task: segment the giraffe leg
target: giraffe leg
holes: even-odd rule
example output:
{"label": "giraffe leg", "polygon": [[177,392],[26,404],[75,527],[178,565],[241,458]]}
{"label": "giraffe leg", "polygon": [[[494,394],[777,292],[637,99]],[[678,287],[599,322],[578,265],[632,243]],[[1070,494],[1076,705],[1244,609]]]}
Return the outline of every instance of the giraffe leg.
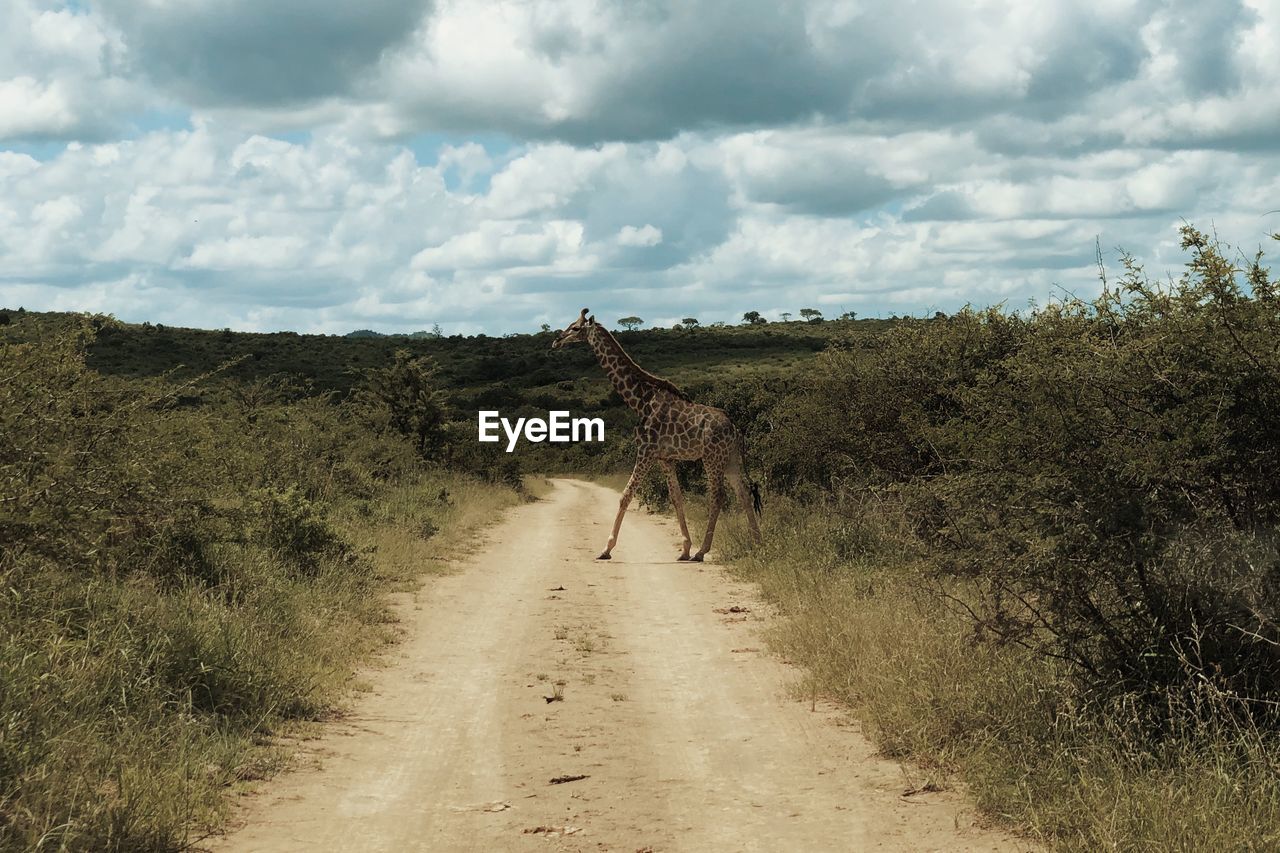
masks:
{"label": "giraffe leg", "polygon": [[722,460],[704,459],[704,465],[708,486],[710,490],[711,502],[704,539],[701,548],[693,555],[692,560],[698,562],[702,562],[706,553],[710,550],[714,534],[717,519],[725,500],[724,475],[724,468]]}
{"label": "giraffe leg", "polygon": [[762,539],[759,527],[759,520],[754,501],[745,481],[740,462],[732,460],[728,469],[728,477],[735,491],[736,496],[747,518],[752,540],[758,544]]}
{"label": "giraffe leg", "polygon": [[632,498],[652,463],[651,459],[646,456],[641,456],[637,460],[631,476],[622,494],[611,535],[605,548],[597,558],[599,560],[611,560],[611,551],[616,545],[621,525],[627,509]]}
{"label": "giraffe leg", "polygon": [[687,526],[682,492],[677,478],[674,463],[663,460],[662,464],[667,478],[668,488],[676,513],[683,539],[681,555],[677,559],[682,562],[690,559],[691,538]]}

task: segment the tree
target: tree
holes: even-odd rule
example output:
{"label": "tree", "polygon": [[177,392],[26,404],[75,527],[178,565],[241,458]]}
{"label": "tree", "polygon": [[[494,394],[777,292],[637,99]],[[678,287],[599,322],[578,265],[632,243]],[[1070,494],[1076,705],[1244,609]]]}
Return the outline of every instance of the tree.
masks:
{"label": "tree", "polygon": [[617,322],[629,331],[634,331],[645,322],[639,316],[629,316],[628,317],[620,318]]}
{"label": "tree", "polygon": [[800,312],[801,316],[809,323],[814,323],[821,322],[823,318],[822,312],[816,309],[810,308],[803,308]]}
{"label": "tree", "polygon": [[780,314],[783,323],[789,322],[792,316],[791,312],[783,312]]}
{"label": "tree", "polygon": [[542,323],[540,327],[540,334],[547,334],[552,331],[550,325],[546,323]]}
{"label": "tree", "polygon": [[856,312],[852,311],[846,311],[840,314],[838,319],[848,321],[852,321],[856,319]]}
{"label": "tree", "polygon": [[697,318],[689,317],[681,319],[681,323],[682,325],[688,328],[694,328],[698,326],[699,322]]}
{"label": "tree", "polygon": [[375,425],[380,423],[412,440],[420,456],[429,459],[438,457],[446,441],[446,396],[440,391],[435,361],[425,357],[414,357],[410,351],[401,349],[396,351],[391,365],[363,370],[364,382],[357,392],[357,398],[369,407]]}
{"label": "tree", "polygon": [[744,313],[743,318],[744,323],[752,325],[759,325],[767,322],[758,311],[751,311]]}

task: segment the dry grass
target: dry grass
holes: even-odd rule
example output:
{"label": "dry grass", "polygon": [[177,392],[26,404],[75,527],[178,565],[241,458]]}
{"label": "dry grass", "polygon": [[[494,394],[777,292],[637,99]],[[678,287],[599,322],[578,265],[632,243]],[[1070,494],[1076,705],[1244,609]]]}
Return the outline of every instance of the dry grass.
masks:
{"label": "dry grass", "polygon": [[853,708],[885,755],[906,760],[925,781],[945,785],[961,781],[985,813],[1053,847],[1066,850],[1280,850],[1280,745],[1261,733],[1208,724],[1189,725],[1157,743],[1139,733],[1122,709],[1082,709],[1064,669],[1019,647],[977,641],[967,621],[924,591],[898,524],[873,510],[854,520],[774,501],[766,518],[767,542],[748,551],[743,520],[731,514],[716,539],[736,572],[757,583],[786,616],[770,638],[777,651],[806,668],[813,692]]}
{"label": "dry grass", "polygon": [[[18,787],[0,791],[0,850],[180,850],[222,822],[228,789],[237,781],[262,779],[282,767],[283,757],[271,736],[327,715],[356,685],[354,670],[395,638],[386,593],[414,588],[420,577],[474,542],[477,530],[519,499],[513,491],[442,472],[425,474],[419,483],[392,487],[370,501],[340,505],[332,522],[365,557],[359,561],[323,560],[305,577],[262,550],[226,548],[214,555],[219,564],[234,565],[235,584],[211,591],[197,584],[166,590],[147,577],[89,583],[72,573],[48,569],[38,584],[29,578],[23,600],[0,600],[0,776],[19,780]],[[190,684],[184,696],[174,696],[167,684]]]}
{"label": "dry grass", "polygon": [[[620,492],[624,490],[630,478],[630,474],[627,471],[622,473],[595,474],[587,477],[590,481],[615,490]],[[656,476],[656,474],[651,474],[651,476]]]}
{"label": "dry grass", "polygon": [[441,472],[415,485],[394,487],[370,509],[362,508],[348,512],[344,532],[362,548],[376,554],[379,576],[386,580],[398,582],[400,589],[415,587],[424,572],[441,569],[448,562],[471,551],[482,541],[482,529],[497,520],[505,510],[521,500],[513,491],[476,480]]}
{"label": "dry grass", "polygon": [[554,488],[547,477],[539,475],[525,475],[522,479],[522,489],[526,496],[533,500],[539,500],[549,495]]}

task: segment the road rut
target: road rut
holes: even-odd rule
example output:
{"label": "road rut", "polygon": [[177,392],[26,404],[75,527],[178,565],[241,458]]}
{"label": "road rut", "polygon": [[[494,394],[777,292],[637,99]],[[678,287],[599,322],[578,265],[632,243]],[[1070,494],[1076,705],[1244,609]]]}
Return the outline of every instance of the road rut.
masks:
{"label": "road rut", "polygon": [[696,851],[1019,850],[1029,845],[977,825],[960,797],[948,792],[901,796],[910,783],[899,765],[877,757],[865,738],[840,710],[791,698],[799,672],[767,654],[761,632],[771,617],[751,586],[729,579],[717,566],[674,562],[680,536],[670,520],[632,509],[611,562],[594,562],[617,508],[617,491],[577,480],[557,480],[548,498],[512,510],[454,575],[429,580],[415,602],[400,609],[407,637],[367,679],[373,689],[354,698],[351,713],[299,747],[316,759],[244,796],[236,828],[212,846],[217,851],[438,851],[609,850]]}

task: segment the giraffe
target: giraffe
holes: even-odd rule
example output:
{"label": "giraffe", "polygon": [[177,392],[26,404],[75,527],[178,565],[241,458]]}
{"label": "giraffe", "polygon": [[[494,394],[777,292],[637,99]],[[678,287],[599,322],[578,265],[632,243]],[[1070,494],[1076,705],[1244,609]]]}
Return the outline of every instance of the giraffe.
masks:
{"label": "giraffe", "polygon": [[[591,348],[623,401],[640,416],[640,425],[636,428],[637,456],[634,469],[623,492],[610,536],[598,560],[611,559],[625,513],[646,472],[656,463],[664,470],[684,543],[678,560],[702,562],[711,545],[718,516],[725,502],[724,480],[727,474],[747,515],[753,541],[759,541],[759,495],[753,483],[749,492],[744,476],[744,443],[724,410],[695,403],[672,383],[644,371],[629,356],[615,337],[583,309],[578,318],[562,331],[552,344],[552,349],[583,341]],[[700,550],[690,556],[691,541],[685,516],[683,496],[676,475],[675,462],[702,459],[712,500],[705,534]]]}

